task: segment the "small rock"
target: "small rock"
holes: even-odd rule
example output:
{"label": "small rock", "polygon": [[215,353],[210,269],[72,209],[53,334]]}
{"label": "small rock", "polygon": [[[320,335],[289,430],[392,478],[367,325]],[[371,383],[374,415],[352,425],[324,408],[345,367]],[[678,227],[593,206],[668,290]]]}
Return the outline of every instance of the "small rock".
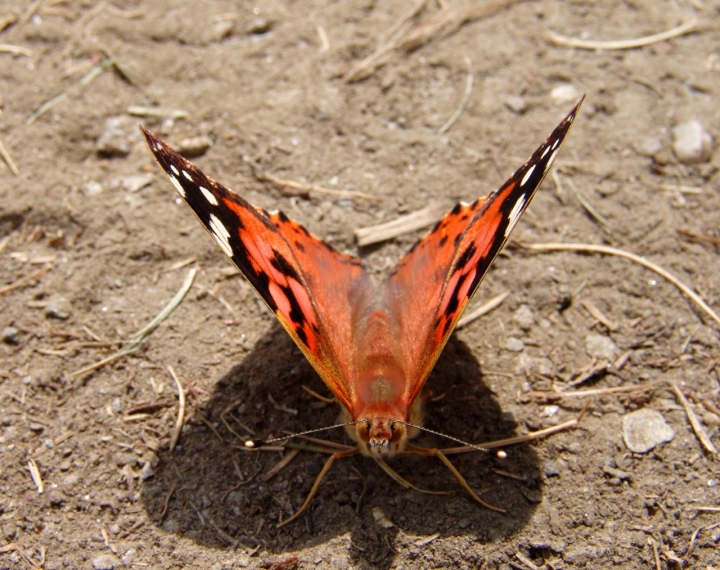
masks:
{"label": "small rock", "polygon": [[523,114],[528,108],[527,101],[523,97],[515,95],[511,95],[506,98],[504,102],[507,107],[512,111],[517,114]]}
{"label": "small rock", "polygon": [[96,142],[96,150],[99,154],[110,157],[125,157],[130,153],[134,144],[140,140],[140,132],[135,123],[130,117],[124,116],[116,116],[107,119],[103,132]]}
{"label": "small rock", "polygon": [[531,328],[535,323],[535,317],[531,308],[528,305],[524,304],[519,306],[514,313],[512,318],[522,329],[527,330]]}
{"label": "small rock", "polygon": [[713,141],[712,137],[698,120],[692,120],[673,127],[672,132],[672,145],[674,153],[678,160],[684,164],[690,164],[703,162],[707,162],[711,157],[713,148]]}
{"label": "small rock", "polygon": [[384,514],[380,508],[381,507],[374,507],[372,510],[373,517],[380,527],[385,528],[385,529],[392,528],[394,525]]}
{"label": "small rock", "polygon": [[64,320],[69,318],[72,312],[72,307],[69,301],[65,297],[57,296],[52,296],[44,310],[45,317]]}
{"label": "small rock", "polygon": [[151,184],[154,179],[153,175],[149,173],[144,174],[140,174],[128,176],[121,179],[120,182],[123,188],[130,193],[134,193]]}
{"label": "small rock", "polygon": [[545,357],[534,357],[522,352],[518,357],[514,372],[517,374],[523,375],[527,372],[544,375],[545,376],[551,376],[554,368],[552,361]]}
{"label": "small rock", "polygon": [[214,23],[211,27],[203,36],[205,43],[210,43],[219,42],[232,34],[235,22],[230,19],[222,20]]}
{"label": "small rock", "polygon": [[543,472],[546,477],[560,476],[560,470],[559,466],[555,461],[551,460],[546,460],[543,464]]}
{"label": "small rock", "polygon": [[659,445],[670,441],[674,438],[675,434],[672,428],[668,425],[660,412],[647,408],[646,408],[627,414],[623,418],[622,422],[623,430],[623,438],[627,447],[632,451],[636,453],[646,453]]}
{"label": "small rock", "polygon": [[119,560],[114,556],[109,554],[105,554],[97,557],[92,560],[92,566],[94,570],[113,570],[119,564]]}
{"label": "small rock", "polygon": [[140,477],[144,480],[150,479],[150,478],[154,477],[154,472],[152,467],[151,462],[147,461],[143,466],[140,473]]}
{"label": "small rock", "polygon": [[20,343],[19,332],[17,328],[10,326],[5,327],[0,335],[0,337],[4,343],[12,345],[16,345]]}
{"label": "small rock", "polygon": [[133,566],[137,552],[135,549],[130,549],[122,556],[122,562],[123,566],[128,567]]}
{"label": "small rock", "polygon": [[524,350],[525,346],[524,342],[517,338],[513,337],[509,337],[506,341],[504,347],[507,350],[515,352],[520,352]]}
{"label": "small rock", "polygon": [[188,138],[181,141],[174,147],[178,153],[187,158],[191,158],[199,156],[203,154],[211,147],[213,143],[209,137],[205,136],[196,136],[198,137]]}
{"label": "small rock", "polygon": [[101,194],[103,192],[104,188],[102,184],[98,182],[94,181],[89,181],[81,187],[82,193],[87,196],[93,196]]}
{"label": "small rock", "polygon": [[662,142],[658,138],[652,137],[644,137],[634,143],[635,150],[641,155],[649,157],[653,157],[659,153],[662,149]]}
{"label": "small rock", "polygon": [[272,27],[273,23],[272,21],[262,17],[258,17],[253,20],[247,27],[247,33],[257,35],[267,33]]}
{"label": "small rock", "polygon": [[618,352],[618,348],[611,338],[597,333],[589,333],[585,338],[585,345],[586,351],[590,356],[609,361],[613,361],[617,358]]}
{"label": "small rock", "polygon": [[579,90],[573,85],[566,82],[555,87],[551,92],[551,97],[555,104],[560,105],[572,102],[574,103],[580,98],[581,94]]}

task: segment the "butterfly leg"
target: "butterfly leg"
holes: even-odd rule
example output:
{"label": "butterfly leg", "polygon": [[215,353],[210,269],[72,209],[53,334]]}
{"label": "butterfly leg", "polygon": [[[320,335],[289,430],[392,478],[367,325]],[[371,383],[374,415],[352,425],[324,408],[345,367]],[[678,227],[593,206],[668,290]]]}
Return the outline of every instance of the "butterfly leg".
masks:
{"label": "butterfly leg", "polygon": [[407,489],[411,488],[419,492],[429,494],[450,494],[450,491],[431,491],[422,489],[414,485],[405,479],[389,466],[386,462],[379,458],[375,458],[375,460],[382,469],[394,480],[403,487]]}
{"label": "butterfly leg", "polygon": [[423,448],[408,444],[407,451],[418,455],[433,456],[438,457],[456,478],[461,485],[471,496],[474,500],[484,507],[497,512],[505,513],[506,510],[489,504],[484,501],[474,492],[461,474],[444,454],[439,450],[435,448]]}
{"label": "butterfly leg", "polygon": [[340,458],[349,457],[358,454],[360,450],[358,448],[354,448],[346,451],[339,451],[332,454],[317,477],[310,492],[301,507],[289,518],[277,524],[277,529],[297,519],[306,509],[319,488],[323,479],[335,461]]}

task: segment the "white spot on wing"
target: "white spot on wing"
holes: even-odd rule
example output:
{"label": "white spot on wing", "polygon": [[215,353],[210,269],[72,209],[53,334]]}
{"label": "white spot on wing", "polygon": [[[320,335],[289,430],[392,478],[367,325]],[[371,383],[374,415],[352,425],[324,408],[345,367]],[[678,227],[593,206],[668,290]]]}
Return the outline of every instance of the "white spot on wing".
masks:
{"label": "white spot on wing", "polygon": [[182,173],[186,179],[187,179],[192,182],[193,180],[189,173],[187,171],[183,170]]}
{"label": "white spot on wing", "polygon": [[553,153],[548,161],[547,165],[545,169],[545,172],[549,171],[549,170],[552,166],[557,156],[559,149],[556,149]]}
{"label": "white spot on wing", "polygon": [[208,202],[214,206],[218,206],[218,201],[214,195],[206,188],[202,186],[198,186],[204,196]]}
{"label": "white spot on wing", "polygon": [[524,176],[521,181],[521,186],[524,186],[532,175],[537,165],[533,165],[527,172]]}
{"label": "white spot on wing", "polygon": [[170,175],[167,176],[180,195],[184,198],[186,197],[186,193],[184,189],[178,180],[174,176]]}
{"label": "white spot on wing", "polygon": [[173,173],[177,176],[179,176],[179,172],[177,168],[173,165],[171,163],[170,167]]}
{"label": "white spot on wing", "polygon": [[517,222],[523,210],[525,202],[525,196],[521,196],[515,204],[510,213],[509,218],[509,223],[505,231],[505,237],[509,236]]}
{"label": "white spot on wing", "polygon": [[229,243],[229,239],[230,235],[226,228],[223,224],[215,215],[211,214],[209,225],[213,236],[228,257],[232,258],[232,250]]}

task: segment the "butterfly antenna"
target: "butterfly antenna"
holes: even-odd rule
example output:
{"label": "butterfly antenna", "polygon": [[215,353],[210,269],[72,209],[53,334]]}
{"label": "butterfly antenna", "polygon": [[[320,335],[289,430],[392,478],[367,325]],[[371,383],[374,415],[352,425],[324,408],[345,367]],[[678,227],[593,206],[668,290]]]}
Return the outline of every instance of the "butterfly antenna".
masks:
{"label": "butterfly antenna", "polygon": [[484,452],[489,453],[489,449],[467,442],[455,437],[428,428],[402,421],[398,420],[393,420],[396,422],[405,425],[405,426],[414,428],[448,439],[461,444],[475,449]]}
{"label": "butterfly antenna", "polygon": [[245,441],[245,447],[249,449],[253,449],[277,442],[286,440],[294,437],[303,436],[328,430],[338,428],[350,426],[357,424],[358,422],[354,421],[305,431],[286,435],[281,437],[264,440],[254,440],[250,439]]}

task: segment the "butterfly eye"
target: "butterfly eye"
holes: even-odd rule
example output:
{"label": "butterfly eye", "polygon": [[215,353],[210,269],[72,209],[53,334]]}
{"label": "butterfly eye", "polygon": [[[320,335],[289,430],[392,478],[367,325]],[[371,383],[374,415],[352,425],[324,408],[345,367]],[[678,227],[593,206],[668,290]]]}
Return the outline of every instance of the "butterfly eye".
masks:
{"label": "butterfly eye", "polygon": [[395,421],[391,426],[391,443],[396,443],[400,441],[403,437],[405,435],[406,429],[404,425]]}
{"label": "butterfly eye", "polygon": [[356,431],[359,439],[367,444],[369,441],[369,421],[365,420],[366,421],[361,421],[356,424]]}

